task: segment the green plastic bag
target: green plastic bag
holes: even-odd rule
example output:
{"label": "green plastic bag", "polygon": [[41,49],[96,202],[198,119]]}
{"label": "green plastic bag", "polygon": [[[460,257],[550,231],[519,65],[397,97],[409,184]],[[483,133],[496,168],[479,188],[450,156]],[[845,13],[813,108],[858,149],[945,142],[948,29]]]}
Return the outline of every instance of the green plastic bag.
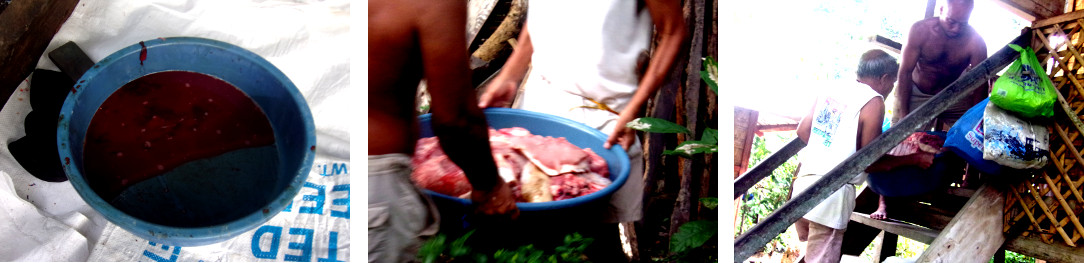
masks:
{"label": "green plastic bag", "polygon": [[990,102],[1001,108],[1012,112],[1024,118],[1045,117],[1052,117],[1054,113],[1054,105],[1057,101],[1057,92],[1038,60],[1034,52],[1030,47],[1022,48],[1018,45],[1010,44],[1009,46],[1020,53],[1020,56],[994,84],[990,97]]}

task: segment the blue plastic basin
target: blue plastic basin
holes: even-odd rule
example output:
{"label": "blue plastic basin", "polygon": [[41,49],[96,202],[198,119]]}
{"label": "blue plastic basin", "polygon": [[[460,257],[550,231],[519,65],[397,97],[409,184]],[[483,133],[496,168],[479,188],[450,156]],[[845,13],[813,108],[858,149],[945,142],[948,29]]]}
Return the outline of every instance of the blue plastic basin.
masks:
{"label": "blue plastic basin", "polygon": [[[224,241],[263,224],[285,208],[297,194],[307,178],[314,158],[316,141],[312,116],[305,100],[293,83],[280,71],[258,55],[228,43],[198,38],[178,37],[153,39],[126,47],[101,60],[82,76],[62,106],[58,124],[57,143],[64,170],[78,194],[93,208],[111,222],[139,237],[158,243],[177,246],[195,246]],[[91,119],[104,100],[123,85],[139,77],[162,71],[187,71],[205,74],[224,80],[247,94],[267,116],[274,132],[275,141],[269,150],[255,155],[244,153],[237,155],[228,154],[192,162],[171,172],[175,174],[155,177],[152,183],[170,187],[171,192],[139,192],[150,202],[129,202],[130,207],[119,209],[92,190],[83,174],[83,156],[84,138]],[[211,215],[229,212],[239,215],[224,222],[192,227],[183,227],[153,223],[134,213],[169,213],[174,211]],[[216,168],[227,163],[234,166],[261,167],[268,173],[251,178],[233,176]],[[219,171],[223,176],[198,175],[190,171]],[[146,59],[141,64],[140,55],[143,45],[146,49]],[[199,180],[182,180],[187,177],[200,177]],[[200,225],[196,217],[191,224]],[[184,197],[185,201],[169,201]]]}
{"label": "blue plastic basin", "polygon": [[[497,129],[515,127],[522,127],[537,135],[557,137],[564,137],[571,143],[581,148],[590,148],[606,161],[609,167],[612,184],[597,192],[582,196],[564,200],[534,203],[517,203],[518,208],[523,212],[540,211],[552,211],[575,207],[603,200],[623,185],[628,178],[629,170],[629,161],[626,151],[620,146],[615,145],[610,149],[605,149],[603,145],[609,136],[597,130],[581,123],[561,117],[518,109],[500,108],[490,108],[485,110],[487,121],[491,127]],[[430,124],[431,114],[426,114],[419,117],[420,127],[420,137],[434,137]],[[438,202],[450,200],[465,206],[470,205],[470,200],[453,197],[426,190],[429,195],[434,197]]]}

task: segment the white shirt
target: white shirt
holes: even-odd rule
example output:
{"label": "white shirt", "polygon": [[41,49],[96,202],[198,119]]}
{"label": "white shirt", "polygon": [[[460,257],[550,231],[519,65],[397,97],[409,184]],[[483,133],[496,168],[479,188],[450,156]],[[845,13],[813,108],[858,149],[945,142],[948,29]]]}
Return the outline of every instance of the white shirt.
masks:
{"label": "white shirt", "polygon": [[[652,21],[646,8],[637,11],[636,1],[622,0],[573,1],[569,0],[549,0],[545,1],[531,1],[528,8],[527,27],[533,47],[532,68],[527,78],[519,108],[563,117],[583,123],[608,135],[615,129],[618,115],[604,110],[576,108],[580,106],[595,106],[588,98],[604,103],[619,112],[625,108],[639,84],[636,68],[639,55],[649,47]],[[608,211],[602,211],[605,222],[627,222],[641,219],[643,162],[641,145],[638,140],[628,150],[631,168],[627,182],[613,194]]]}
{"label": "white shirt", "polygon": [[[882,96],[865,84],[854,82],[817,99],[814,111],[808,144],[799,154],[801,165],[798,177],[793,184],[794,196],[802,192],[854,153],[857,149],[859,116],[862,108],[871,100]],[[837,229],[845,229],[850,215],[854,208],[855,190],[853,184],[858,184],[865,180],[865,173],[861,173],[817,206],[803,217],[808,220]]]}

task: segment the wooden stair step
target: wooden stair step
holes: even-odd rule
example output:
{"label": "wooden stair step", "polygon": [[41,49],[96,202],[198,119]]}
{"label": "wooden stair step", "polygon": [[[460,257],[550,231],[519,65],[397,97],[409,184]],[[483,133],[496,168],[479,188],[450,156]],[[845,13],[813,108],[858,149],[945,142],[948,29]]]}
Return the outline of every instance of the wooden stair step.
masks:
{"label": "wooden stair step", "polygon": [[853,212],[851,216],[851,220],[868,226],[883,230],[887,232],[906,237],[929,245],[938,235],[941,231],[912,224],[894,221],[892,220],[878,220],[870,218],[868,214]]}

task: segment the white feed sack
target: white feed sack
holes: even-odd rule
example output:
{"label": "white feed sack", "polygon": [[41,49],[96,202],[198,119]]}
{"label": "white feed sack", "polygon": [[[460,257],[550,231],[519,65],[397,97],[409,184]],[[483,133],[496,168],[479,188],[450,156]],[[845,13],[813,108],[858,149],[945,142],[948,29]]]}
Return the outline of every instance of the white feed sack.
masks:
{"label": "white feed sack", "polygon": [[983,159],[994,161],[1001,165],[1019,169],[1031,169],[1044,167],[1048,160],[1049,146],[1049,131],[1045,126],[1015,116],[991,103],[988,103],[983,117],[984,141]]}

